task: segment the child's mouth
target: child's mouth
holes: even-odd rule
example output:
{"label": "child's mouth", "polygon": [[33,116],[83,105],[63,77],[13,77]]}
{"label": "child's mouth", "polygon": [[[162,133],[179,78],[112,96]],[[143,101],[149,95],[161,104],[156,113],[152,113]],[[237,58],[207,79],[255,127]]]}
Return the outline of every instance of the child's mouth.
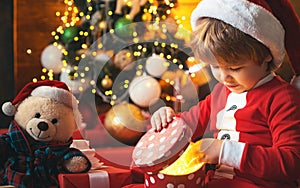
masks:
{"label": "child's mouth", "polygon": [[232,89],[236,88],[240,85],[236,84],[225,84],[226,87]]}

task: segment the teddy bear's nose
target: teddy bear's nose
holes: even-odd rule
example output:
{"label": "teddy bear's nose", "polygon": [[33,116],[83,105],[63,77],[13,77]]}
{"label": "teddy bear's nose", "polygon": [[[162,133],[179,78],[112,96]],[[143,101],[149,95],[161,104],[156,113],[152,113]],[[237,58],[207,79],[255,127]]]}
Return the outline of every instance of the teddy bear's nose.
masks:
{"label": "teddy bear's nose", "polygon": [[46,131],[49,127],[47,123],[43,122],[39,122],[37,126],[41,131]]}

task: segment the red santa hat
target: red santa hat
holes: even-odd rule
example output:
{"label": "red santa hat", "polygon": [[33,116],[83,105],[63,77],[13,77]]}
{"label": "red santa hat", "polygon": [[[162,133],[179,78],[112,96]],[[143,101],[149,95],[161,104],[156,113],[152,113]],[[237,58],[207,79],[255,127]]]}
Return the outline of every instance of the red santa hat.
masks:
{"label": "red santa hat", "polygon": [[15,115],[17,108],[17,107],[22,101],[31,96],[33,96],[53,99],[60,103],[64,104],[69,107],[72,108],[77,126],[81,126],[81,115],[78,109],[78,106],[77,101],[75,97],[70,91],[67,85],[63,82],[54,80],[50,81],[51,80],[44,80],[46,81],[31,82],[24,86],[17,95],[12,102],[5,102],[2,106],[2,110],[6,115],[11,116]]}
{"label": "red santa hat", "polygon": [[193,30],[195,29],[197,20],[202,17],[209,17],[219,19],[232,26],[251,36],[259,41],[269,48],[272,54],[274,63],[279,67],[284,59],[286,49],[295,76],[292,80],[292,84],[296,86],[300,91],[300,22],[291,4],[288,0],[212,0],[202,0],[193,11],[191,17],[191,25]]}

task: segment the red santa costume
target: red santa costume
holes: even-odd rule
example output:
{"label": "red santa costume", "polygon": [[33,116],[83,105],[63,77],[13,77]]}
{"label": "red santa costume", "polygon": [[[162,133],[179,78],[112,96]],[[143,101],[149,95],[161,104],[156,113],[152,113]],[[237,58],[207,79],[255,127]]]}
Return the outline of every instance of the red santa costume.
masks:
{"label": "red santa costume", "polygon": [[[217,84],[210,95],[196,106],[179,115],[195,130],[194,139],[198,136],[202,136],[208,128],[216,138],[225,140],[222,147],[219,160],[221,167],[216,170],[214,178],[223,177],[213,182],[207,187],[266,187],[275,188],[296,187],[300,174],[300,92],[294,87],[277,76],[270,74],[259,82],[249,91],[237,94],[230,91],[222,84]],[[191,17],[192,28],[196,29],[196,21],[202,17],[209,17],[219,19],[248,34],[268,47],[272,54],[274,63],[279,66],[283,60],[286,49],[295,72],[295,87],[300,81],[300,58],[299,54],[300,40],[300,23],[288,0],[265,1],[261,0],[221,0],[202,0],[194,10]]]}
{"label": "red santa costume", "polygon": [[220,163],[231,167],[222,166],[214,173],[218,176],[233,179],[243,180],[264,187],[296,187],[296,180],[299,175],[300,161],[300,101],[299,92],[292,86],[279,78],[278,76],[269,75],[259,82],[253,90],[239,94],[231,92],[222,84],[217,84],[211,94],[188,112],[181,113],[181,116],[189,125],[194,126],[195,131],[194,138],[203,135],[207,124],[210,123],[209,130],[213,132],[216,138],[221,139],[225,139],[222,150],[220,154]]}

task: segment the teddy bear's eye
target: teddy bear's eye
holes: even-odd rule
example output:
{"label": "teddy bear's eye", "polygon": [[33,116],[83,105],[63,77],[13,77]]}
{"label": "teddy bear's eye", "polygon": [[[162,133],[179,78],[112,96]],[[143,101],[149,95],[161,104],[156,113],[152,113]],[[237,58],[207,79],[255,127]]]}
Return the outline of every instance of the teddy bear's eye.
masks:
{"label": "teddy bear's eye", "polygon": [[36,113],[35,116],[35,118],[40,118],[41,116],[41,114],[40,113]]}
{"label": "teddy bear's eye", "polygon": [[55,124],[59,121],[55,118],[50,121],[54,124]]}

